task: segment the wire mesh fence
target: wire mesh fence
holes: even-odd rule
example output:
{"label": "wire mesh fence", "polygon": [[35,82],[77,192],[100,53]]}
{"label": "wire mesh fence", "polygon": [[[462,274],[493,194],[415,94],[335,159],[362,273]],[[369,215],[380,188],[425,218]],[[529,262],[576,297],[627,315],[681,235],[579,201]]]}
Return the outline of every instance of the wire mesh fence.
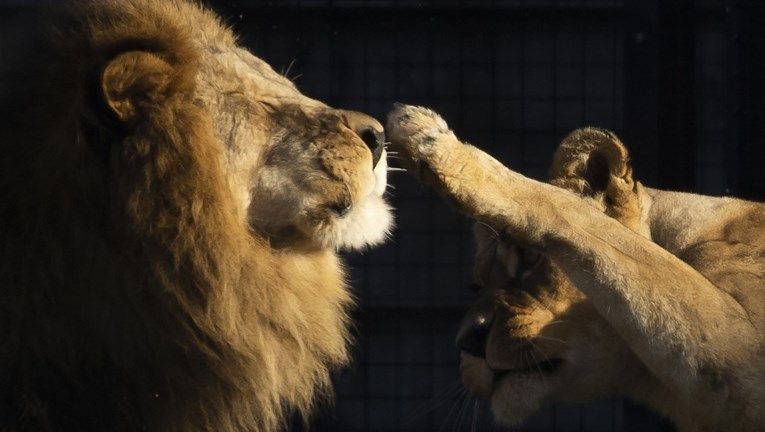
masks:
{"label": "wire mesh fence", "polygon": [[[633,151],[636,175],[648,184],[665,187],[690,186],[700,192],[719,194],[737,191],[742,155],[729,156],[738,139],[734,129],[750,128],[735,114],[739,99],[734,73],[758,69],[744,61],[740,51],[764,47],[756,31],[745,48],[730,41],[743,24],[731,20],[738,10],[721,0],[683,1],[679,12],[691,14],[683,29],[691,29],[690,40],[671,32],[680,17],[657,0],[243,0],[208,2],[228,20],[252,51],[294,80],[303,93],[338,107],[363,111],[383,120],[394,102],[425,105],[440,113],[460,137],[488,151],[508,166],[534,178],[543,179],[557,142],[574,128],[591,125],[615,130]],[[469,224],[407,175],[394,175],[389,193],[397,210],[397,229],[385,247],[349,256],[354,292],[358,299],[355,366],[336,375],[336,403],[323,409],[310,426],[313,431],[505,431],[628,431],[673,430],[655,415],[620,399],[583,406],[551,405],[520,427],[510,429],[494,425],[488,405],[467,397],[459,384],[458,357],[453,340],[462,315],[474,297],[468,286],[473,250]],[[671,113],[692,136],[691,147],[671,152],[660,128],[667,88],[691,91],[693,103],[684,117]],[[680,72],[661,67],[669,54],[662,55],[660,45],[670,39],[690,45],[693,55],[682,61]],[[12,12],[37,3],[33,0],[0,0],[4,25],[12,18]],[[661,175],[672,161],[681,161],[690,158],[678,180]]]}
{"label": "wire mesh fence", "polygon": [[[242,3],[228,10],[237,25],[251,35],[253,49],[277,67],[288,67],[301,90],[336,106],[365,111],[383,120],[394,101],[425,105],[441,113],[461,138],[483,148],[510,166],[542,180],[557,142],[574,128],[592,124],[619,132],[623,128],[625,17],[623,5],[616,1],[483,2],[394,2],[307,2],[294,2],[290,8],[275,2],[259,3],[251,10]],[[468,223],[407,176],[394,176],[392,195],[399,219],[391,242],[377,250],[349,257],[353,268],[353,284],[361,304],[355,367],[337,376],[337,404],[315,423],[312,429],[332,431],[389,430],[435,431],[444,430],[511,430],[494,425],[487,404],[469,399],[460,388],[454,336],[462,314],[474,295],[467,288],[473,251]],[[552,405],[515,430],[660,430],[663,424],[654,416],[618,399],[585,406]]]}

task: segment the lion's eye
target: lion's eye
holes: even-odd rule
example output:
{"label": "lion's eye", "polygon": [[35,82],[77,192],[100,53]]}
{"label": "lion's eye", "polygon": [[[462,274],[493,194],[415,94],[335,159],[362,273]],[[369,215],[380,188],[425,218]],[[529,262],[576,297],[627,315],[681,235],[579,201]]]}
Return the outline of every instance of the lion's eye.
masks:
{"label": "lion's eye", "polygon": [[351,209],[352,205],[350,203],[343,202],[327,206],[328,209],[334,213],[338,217],[342,217],[346,216]]}
{"label": "lion's eye", "polygon": [[259,101],[261,105],[267,112],[271,113],[275,113],[277,110],[275,105],[267,101],[261,100]]}

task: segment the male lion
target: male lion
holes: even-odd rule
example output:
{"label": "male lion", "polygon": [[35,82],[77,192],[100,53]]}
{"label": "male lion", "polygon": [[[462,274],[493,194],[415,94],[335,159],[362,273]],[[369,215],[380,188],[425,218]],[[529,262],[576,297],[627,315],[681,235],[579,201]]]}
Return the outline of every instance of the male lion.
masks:
{"label": "male lion", "polygon": [[461,212],[480,221],[477,227],[478,246],[474,277],[481,296],[466,316],[457,337],[463,382],[472,393],[490,399],[498,421],[515,425],[549,401],[582,402],[620,394],[647,404],[671,418],[681,430],[761,430],[765,424],[765,285],[765,207],[758,203],[649,189],[633,179],[626,148],[612,133],[592,127],[575,131],[562,142],[553,159],[550,185],[535,181],[509,170],[477,148],[461,143],[438,115],[420,107],[399,106],[390,114],[386,131],[390,141],[400,148],[409,170],[456,204]]}
{"label": "male lion", "polygon": [[334,109],[304,96],[287,80],[237,44],[234,35],[210,12],[187,0],[91,0],[76,2],[48,15],[54,28],[4,66],[19,72],[1,77],[2,135],[0,229],[0,431],[263,431],[281,428],[290,413],[307,414],[318,396],[329,394],[329,371],[348,362],[347,310],[351,302],[336,249],[362,248],[382,241],[391,225],[390,211],[383,198],[387,172],[381,124],[363,114]]}

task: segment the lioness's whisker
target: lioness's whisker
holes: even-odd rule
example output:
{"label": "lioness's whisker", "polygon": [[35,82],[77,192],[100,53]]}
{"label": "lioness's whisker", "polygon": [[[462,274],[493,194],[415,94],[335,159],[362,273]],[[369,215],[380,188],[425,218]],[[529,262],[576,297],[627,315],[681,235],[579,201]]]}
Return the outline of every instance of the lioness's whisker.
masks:
{"label": "lioness's whisker", "polygon": [[433,411],[458,396],[460,392],[464,390],[459,379],[457,379],[442,389],[433,394],[429,400],[423,402],[412,408],[408,415],[402,420],[403,424],[407,424]]}
{"label": "lioness's whisker", "polygon": [[476,432],[478,429],[478,398],[473,398],[474,402],[473,403],[473,419],[470,423],[470,431],[472,432]]}
{"label": "lioness's whisker", "polygon": [[456,420],[453,426],[453,431],[458,431],[461,427],[464,421],[469,408],[472,397],[465,392],[463,396],[457,416]]}
{"label": "lioness's whisker", "polygon": [[549,361],[540,349],[530,340],[528,340],[529,345],[531,349],[527,351],[532,359],[535,366],[538,372],[544,386],[547,387],[547,385],[544,373],[539,365],[540,363],[535,356],[533,351],[538,351],[541,356],[546,359],[544,361]]}
{"label": "lioness's whisker", "polygon": [[552,321],[546,324],[545,326],[549,326],[553,325],[564,324],[568,323],[568,321],[564,320],[554,320],[556,321]]}
{"label": "lioness's whisker", "polygon": [[568,346],[570,344],[569,343],[561,339],[556,338],[548,336],[540,335],[538,335],[534,338],[539,339],[548,340],[560,343]]}
{"label": "lioness's whisker", "polygon": [[451,418],[454,411],[462,402],[466,396],[467,392],[464,388],[460,388],[460,390],[457,395],[457,400],[449,411],[445,417],[441,427],[439,428],[439,432],[442,432],[448,423],[449,419]]}

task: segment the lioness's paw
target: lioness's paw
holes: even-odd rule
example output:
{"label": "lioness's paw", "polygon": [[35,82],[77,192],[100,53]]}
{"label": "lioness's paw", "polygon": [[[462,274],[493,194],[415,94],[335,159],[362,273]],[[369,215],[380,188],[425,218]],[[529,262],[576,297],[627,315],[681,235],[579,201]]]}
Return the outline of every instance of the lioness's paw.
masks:
{"label": "lioness's paw", "polygon": [[436,148],[457,140],[455,136],[446,123],[438,114],[431,110],[423,107],[400,104],[395,104],[393,109],[388,115],[386,129],[386,135],[393,146],[406,151],[407,155],[415,161],[422,159],[428,159],[440,151]]}

